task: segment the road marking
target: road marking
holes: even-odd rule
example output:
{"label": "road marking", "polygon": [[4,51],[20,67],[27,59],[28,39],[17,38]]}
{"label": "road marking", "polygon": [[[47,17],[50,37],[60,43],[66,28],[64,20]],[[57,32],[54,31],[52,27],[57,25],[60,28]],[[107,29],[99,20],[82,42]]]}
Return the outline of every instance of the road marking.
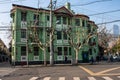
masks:
{"label": "road marking", "polygon": [[78,77],[73,77],[73,80],[80,80],[80,78]]}
{"label": "road marking", "polygon": [[116,76],[119,78],[120,78],[120,76]]}
{"label": "road marking", "polygon": [[89,80],[97,80],[93,77],[88,77]]}
{"label": "road marking", "polygon": [[112,71],[120,68],[120,67],[115,67],[117,68],[112,68],[102,71],[101,71],[96,74],[101,74]]}
{"label": "road marking", "polygon": [[59,77],[59,80],[65,80],[65,77]]}
{"label": "road marking", "polygon": [[50,80],[52,78],[50,77],[46,77],[42,80]]}
{"label": "road marking", "polygon": [[109,77],[101,77],[104,78],[106,80],[114,80]]}
{"label": "road marking", "polygon": [[82,66],[78,66],[81,68],[85,71],[91,75],[95,75],[92,71]]}
{"label": "road marking", "polygon": [[112,68],[98,72],[95,73],[88,69],[82,66],[79,66],[79,67],[88,73],[93,76],[101,76],[99,75],[103,76],[108,75],[108,76],[111,75],[115,75],[113,76],[118,75],[120,75],[120,73],[116,73],[104,74],[104,73],[115,70],[120,68],[120,67]]}
{"label": "road marking", "polygon": [[28,80],[35,80],[39,78],[37,77],[33,77]]}

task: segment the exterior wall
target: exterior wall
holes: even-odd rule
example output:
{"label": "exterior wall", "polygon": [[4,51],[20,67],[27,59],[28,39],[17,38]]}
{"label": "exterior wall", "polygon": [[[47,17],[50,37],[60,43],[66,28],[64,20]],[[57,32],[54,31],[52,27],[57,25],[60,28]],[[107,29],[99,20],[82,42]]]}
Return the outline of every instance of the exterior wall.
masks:
{"label": "exterior wall", "polygon": [[[43,63],[44,59],[44,53],[39,47],[39,53],[36,57],[36,55],[34,55],[34,50],[33,50],[36,45],[33,45],[31,44],[32,42],[29,36],[33,31],[34,30],[30,28],[33,26],[35,26],[33,23],[34,14],[36,14],[36,12],[32,10],[27,10],[15,9],[15,11],[11,14],[14,14],[15,15],[10,17],[14,18],[14,21],[12,25],[13,26],[12,30],[13,34],[12,43],[12,62],[18,63],[23,61],[27,61],[27,57],[30,64],[38,63]],[[75,24],[75,20],[76,18],[71,16],[63,15],[58,15],[61,16],[61,24],[57,24],[57,14],[54,13],[53,16],[53,24],[54,28],[61,32],[62,33],[61,35],[62,37],[59,41],[57,38],[57,32],[55,32],[54,39],[55,37],[54,44],[54,57],[55,63],[60,63],[64,62],[64,60],[65,56],[69,57],[68,58],[68,62],[72,61],[71,60],[71,59],[75,59],[75,52],[73,48],[73,47],[70,46],[68,42],[68,37],[65,41],[63,34],[65,33],[63,31],[61,31],[69,26],[82,27],[80,28],[75,28],[75,31],[84,29],[86,33],[85,32],[85,36],[89,34],[87,34],[88,27],[87,29],[88,21],[89,20],[78,17],[80,18],[77,19],[80,19],[80,26],[76,26]],[[39,12],[39,26],[37,26],[37,30],[39,30],[38,35],[39,35],[39,39],[44,43],[49,39],[48,34],[46,30],[48,27],[49,29],[49,22],[47,18],[49,18],[46,16],[49,16],[49,13],[45,11],[41,11],[43,12]],[[91,47],[89,44],[86,45],[80,49],[78,57],[80,63],[81,62],[83,61],[83,54],[86,53],[88,57],[88,61],[89,60],[91,56],[89,52],[89,50]],[[97,37],[95,37],[95,39],[96,45],[92,46],[92,55],[95,57],[96,56],[98,52],[98,48]],[[27,12],[27,15],[25,23],[25,27],[23,28],[21,28],[22,21],[21,20],[21,12],[25,12],[23,11]],[[22,46],[28,46],[28,58],[27,55],[27,51],[23,57],[21,54],[22,53],[21,48]],[[26,30],[28,41],[26,38],[22,39],[21,38],[21,30],[24,30],[22,29]],[[46,49],[47,55],[47,60],[49,63],[49,53],[50,53],[48,48]],[[63,24],[63,17],[66,17],[67,19],[67,23],[65,24]],[[60,55],[58,55],[60,51],[59,52],[58,47],[61,47],[62,50],[61,51],[62,54]],[[71,24],[68,24],[68,21],[70,18]],[[83,22],[82,22],[84,19],[85,23],[83,27]],[[67,53],[65,51],[65,47],[67,47]],[[78,33],[81,34],[81,33],[82,32]],[[94,26],[89,26],[92,27]],[[66,55],[65,55],[63,54],[67,54]]]}

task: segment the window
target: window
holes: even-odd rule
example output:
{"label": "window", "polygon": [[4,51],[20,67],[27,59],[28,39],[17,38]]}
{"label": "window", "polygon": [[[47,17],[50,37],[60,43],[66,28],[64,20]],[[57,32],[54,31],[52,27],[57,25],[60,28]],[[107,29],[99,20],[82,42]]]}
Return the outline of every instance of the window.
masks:
{"label": "window", "polygon": [[69,47],[69,55],[71,55],[71,47]]}
{"label": "window", "polygon": [[71,21],[70,22],[70,18],[68,18],[68,25],[70,25]]}
{"label": "window", "polygon": [[46,17],[48,22],[50,20],[50,16],[46,15],[48,16]]}
{"label": "window", "polygon": [[67,24],[67,18],[65,17],[63,17],[63,24]]}
{"label": "window", "polygon": [[26,20],[27,16],[26,18],[27,14],[26,12],[21,12],[21,21],[26,21]]}
{"label": "window", "polygon": [[85,20],[82,20],[82,26],[85,27]]}
{"label": "window", "polygon": [[21,56],[25,56],[26,54],[26,46],[21,46]]}
{"label": "window", "polygon": [[50,47],[48,47],[48,52],[50,52]]}
{"label": "window", "polygon": [[76,19],[75,21],[75,25],[78,26],[80,26],[80,19]]}
{"label": "window", "polygon": [[64,47],[64,55],[67,55],[68,51],[68,48],[66,47]]}
{"label": "window", "polygon": [[65,34],[63,36],[66,41],[67,39],[67,33],[63,33]]}
{"label": "window", "polygon": [[26,38],[26,29],[21,29],[21,38]]}
{"label": "window", "polygon": [[92,49],[89,49],[89,54],[92,55]]}
{"label": "window", "polygon": [[62,39],[62,35],[61,31],[57,31],[57,39]]}
{"label": "window", "polygon": [[35,25],[39,25],[39,15],[35,14],[34,15],[34,23]]}
{"label": "window", "polygon": [[62,47],[58,47],[58,55],[62,55]]}
{"label": "window", "polygon": [[37,56],[39,55],[39,47],[34,47],[34,55]]}
{"label": "window", "polygon": [[61,16],[57,16],[57,21],[56,19],[57,23],[57,24],[61,24]]}

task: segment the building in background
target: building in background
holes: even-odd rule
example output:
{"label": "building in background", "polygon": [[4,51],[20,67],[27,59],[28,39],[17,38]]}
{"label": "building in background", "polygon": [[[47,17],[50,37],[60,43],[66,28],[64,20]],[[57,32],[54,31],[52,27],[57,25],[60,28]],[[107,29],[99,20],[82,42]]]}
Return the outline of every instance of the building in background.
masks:
{"label": "building in background", "polygon": [[2,40],[0,38],[0,62],[5,62],[9,60],[10,53],[9,53],[8,49]]}
{"label": "building in background", "polygon": [[[13,4],[13,7],[11,11],[11,17],[13,21],[12,24],[12,53],[11,51],[12,59],[12,63],[13,61],[16,65],[22,63],[20,62],[24,62],[28,61],[30,65],[31,64],[42,64],[44,61],[44,53],[39,47],[35,41],[36,40],[32,37],[37,35],[39,39],[42,43],[46,43],[49,37],[49,31],[47,31],[50,27],[49,28],[50,19],[49,17],[50,11],[46,9],[40,8],[39,9],[31,7]],[[85,37],[86,36],[91,32],[97,32],[97,27],[93,21],[90,21],[88,16],[81,14],[75,14],[70,8],[70,4],[65,5],[67,6],[63,6],[54,10],[53,11],[53,28],[56,30],[54,34],[53,49],[54,47],[54,63],[63,63],[65,59],[65,55],[66,56],[68,61],[66,62],[70,63],[71,61],[71,59],[75,59],[75,52],[72,46],[71,47],[68,41],[69,38],[67,36],[64,32],[63,30],[68,28],[69,26],[74,29],[75,29],[74,31],[80,30],[82,31],[77,33],[79,34],[83,34],[82,30],[84,30]],[[87,44],[80,49],[78,56],[78,62],[89,62],[91,56],[96,57],[98,54],[98,39],[97,34],[95,37],[91,38]],[[49,45],[48,48],[46,49],[47,59],[48,64],[49,62],[49,58],[50,54]],[[35,34],[31,34],[33,33],[35,29],[37,29],[36,30]],[[84,40],[82,37],[81,40]],[[75,32],[72,32],[70,33],[74,33]],[[73,34],[75,35],[73,37],[77,35]]]}
{"label": "building in background", "polygon": [[113,25],[113,33],[115,38],[117,38],[119,35],[119,30],[120,32],[119,27],[118,25]]}

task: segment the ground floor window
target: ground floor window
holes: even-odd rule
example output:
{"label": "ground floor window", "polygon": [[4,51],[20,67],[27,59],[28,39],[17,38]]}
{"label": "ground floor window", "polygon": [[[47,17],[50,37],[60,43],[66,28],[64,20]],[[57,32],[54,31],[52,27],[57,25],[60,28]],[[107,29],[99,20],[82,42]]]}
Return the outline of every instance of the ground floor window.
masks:
{"label": "ground floor window", "polygon": [[58,48],[58,55],[62,55],[62,47],[58,47],[57,50]]}

